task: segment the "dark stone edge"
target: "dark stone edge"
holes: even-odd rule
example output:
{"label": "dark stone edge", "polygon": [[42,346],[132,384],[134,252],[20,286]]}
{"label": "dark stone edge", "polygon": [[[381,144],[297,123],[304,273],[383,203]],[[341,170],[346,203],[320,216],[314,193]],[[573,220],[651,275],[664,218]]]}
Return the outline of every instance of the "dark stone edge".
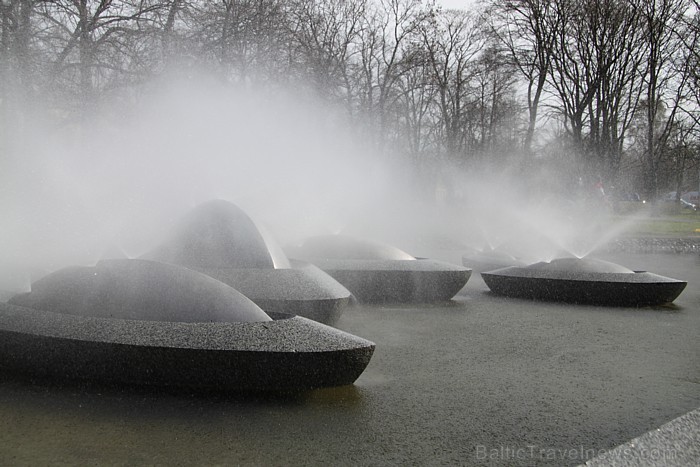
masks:
{"label": "dark stone edge", "polygon": [[352,384],[366,368],[373,354],[375,343],[304,318],[275,316],[276,321],[255,323],[188,323],[154,322],[91,318],[47,312],[4,304],[0,304],[0,372],[40,381],[79,382],[87,385],[148,386],[178,387],[230,392],[283,392]]}
{"label": "dark stone edge", "polygon": [[455,270],[383,270],[345,269],[335,270],[329,269],[325,271],[350,290],[359,302],[379,304],[402,303],[432,303],[449,301],[465,286],[471,276],[471,269],[462,268]]}
{"label": "dark stone edge", "polygon": [[534,269],[526,267],[509,267],[482,273],[482,277],[503,277],[538,280],[569,282],[632,284],[682,283],[686,284],[688,282],[659,275],[645,271],[639,271],[632,273],[611,273],[589,272],[574,272],[540,269]]}
{"label": "dark stone edge", "polygon": [[627,282],[591,281],[511,276],[488,273],[482,273],[482,277],[493,294],[503,296],[524,299],[603,306],[632,307],[655,306],[673,302],[685,288],[688,283],[681,281],[647,282]]}

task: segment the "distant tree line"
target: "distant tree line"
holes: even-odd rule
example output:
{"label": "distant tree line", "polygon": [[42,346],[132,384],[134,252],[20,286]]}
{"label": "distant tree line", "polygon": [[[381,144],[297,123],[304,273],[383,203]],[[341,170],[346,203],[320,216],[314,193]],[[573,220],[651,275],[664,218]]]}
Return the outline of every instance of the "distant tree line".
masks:
{"label": "distant tree line", "polygon": [[128,100],[137,96],[141,85],[172,70],[207,69],[225,82],[258,88],[289,87],[321,98],[343,109],[344,117],[379,152],[400,154],[427,174],[445,162],[466,168],[484,163],[536,167],[549,165],[567,168],[561,184],[593,175],[624,190],[639,191],[651,199],[665,189],[681,189],[697,181],[700,155],[700,63],[698,40],[700,21],[698,0],[484,0],[471,11],[445,10],[426,0],[0,0],[0,136],[5,140],[21,132],[32,102],[42,102],[56,120],[70,121],[92,113],[104,99],[118,95]]}

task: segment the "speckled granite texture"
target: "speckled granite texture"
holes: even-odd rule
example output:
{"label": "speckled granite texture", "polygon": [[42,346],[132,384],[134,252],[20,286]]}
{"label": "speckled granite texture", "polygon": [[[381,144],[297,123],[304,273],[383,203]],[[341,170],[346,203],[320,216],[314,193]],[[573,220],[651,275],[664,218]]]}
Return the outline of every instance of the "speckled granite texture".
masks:
{"label": "speckled granite texture", "polygon": [[656,429],[602,454],[586,463],[586,466],[639,467],[647,466],[651,467],[658,466],[674,467],[695,466],[700,465],[700,409],[696,409]]}
{"label": "speckled granite texture", "polygon": [[348,289],[362,303],[430,303],[450,300],[465,286],[471,274],[471,270],[454,264],[422,258],[417,258],[393,246],[376,241],[343,235],[323,235],[306,239],[301,246],[290,248],[292,257],[304,259],[318,266]]}
{"label": "speckled granite texture", "polygon": [[470,269],[444,262],[427,259],[407,260],[360,260],[318,259],[313,262],[348,289],[359,301],[369,303],[426,303],[450,300],[464,287],[471,275]]}
{"label": "speckled granite texture", "polygon": [[276,242],[243,211],[232,203],[222,200],[215,200],[201,204],[189,212],[163,243],[142,257],[183,266],[205,273],[235,288],[267,312],[279,312],[295,314],[327,324],[334,324],[346,306],[352,302],[351,293],[327,274],[312,265],[296,261],[290,261]]}
{"label": "speckled granite texture", "polygon": [[639,306],[656,305],[671,302],[676,299],[686,286],[686,282],[646,272],[630,273],[609,273],[557,271],[540,270],[532,267],[511,267],[480,274],[493,293],[506,296],[539,300],[611,306]]}
{"label": "speckled granite texture", "polygon": [[316,266],[299,261],[292,260],[290,269],[264,269],[198,268],[198,270],[238,290],[267,312],[278,312],[299,315],[326,324],[334,324],[345,309],[353,300],[351,293],[343,286]]}
{"label": "speckled granite texture", "polygon": [[199,322],[213,321],[220,322],[270,321],[269,317],[249,299],[231,287],[209,276],[181,266],[139,259],[100,260],[95,267],[70,267],[59,270],[32,283],[31,292],[14,296],[8,303],[46,311],[94,317],[160,321]]}
{"label": "speckled granite texture", "polygon": [[0,371],[51,381],[80,381],[103,384],[183,387],[221,391],[289,391],[351,384],[358,378],[369,362],[375,347],[374,343],[305,318],[273,314],[274,321],[241,323],[196,323],[145,321],[98,318],[48,312],[0,303]]}
{"label": "speckled granite texture", "polygon": [[[453,301],[435,305],[359,306],[342,314],[338,328],[378,343],[369,365],[353,385],[306,392],[298,397],[193,397],[189,392],[175,397],[161,391],[92,390],[84,391],[24,384],[11,378],[0,378],[0,465],[302,465],[539,466],[577,466],[699,407],[700,356],[700,255],[616,255],[605,258],[635,270],[648,269],[662,275],[689,281],[672,308],[616,309],[504,298],[493,295],[480,277],[472,277]],[[426,250],[426,255],[458,264],[464,251],[459,247],[452,250]],[[501,455],[508,448],[524,449],[525,457]]]}

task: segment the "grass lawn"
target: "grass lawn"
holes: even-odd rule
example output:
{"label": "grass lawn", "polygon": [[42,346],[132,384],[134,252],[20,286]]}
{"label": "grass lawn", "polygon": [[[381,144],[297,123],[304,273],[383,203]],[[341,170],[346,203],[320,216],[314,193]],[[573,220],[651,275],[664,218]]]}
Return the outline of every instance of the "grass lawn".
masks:
{"label": "grass lawn", "polygon": [[673,206],[662,206],[661,208],[655,207],[646,207],[613,216],[613,222],[620,224],[626,224],[623,235],[632,237],[645,236],[700,237],[700,212],[694,212],[690,210],[677,208]]}

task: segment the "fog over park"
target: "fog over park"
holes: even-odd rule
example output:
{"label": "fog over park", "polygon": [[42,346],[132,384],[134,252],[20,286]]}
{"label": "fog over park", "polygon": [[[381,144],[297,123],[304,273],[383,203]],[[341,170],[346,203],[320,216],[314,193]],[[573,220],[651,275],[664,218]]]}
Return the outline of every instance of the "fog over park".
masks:
{"label": "fog over park", "polygon": [[700,465],[700,340],[700,45],[700,0],[0,0],[0,464],[278,465]]}
{"label": "fog over park", "polygon": [[[144,252],[190,207],[213,198],[229,199],[250,211],[286,243],[317,233],[352,232],[416,247],[427,240],[493,247],[524,236],[547,237],[546,257],[560,248],[582,256],[601,239],[590,240],[612,199],[632,196],[652,202],[665,193],[697,190],[700,164],[700,85],[697,41],[700,22],[697,0],[524,1],[440,2],[405,0],[72,1],[1,0],[0,8],[0,213],[3,219],[0,247],[1,261],[51,270],[75,262],[89,264],[114,247],[133,257]],[[597,184],[606,190],[606,201],[597,198]]]}

